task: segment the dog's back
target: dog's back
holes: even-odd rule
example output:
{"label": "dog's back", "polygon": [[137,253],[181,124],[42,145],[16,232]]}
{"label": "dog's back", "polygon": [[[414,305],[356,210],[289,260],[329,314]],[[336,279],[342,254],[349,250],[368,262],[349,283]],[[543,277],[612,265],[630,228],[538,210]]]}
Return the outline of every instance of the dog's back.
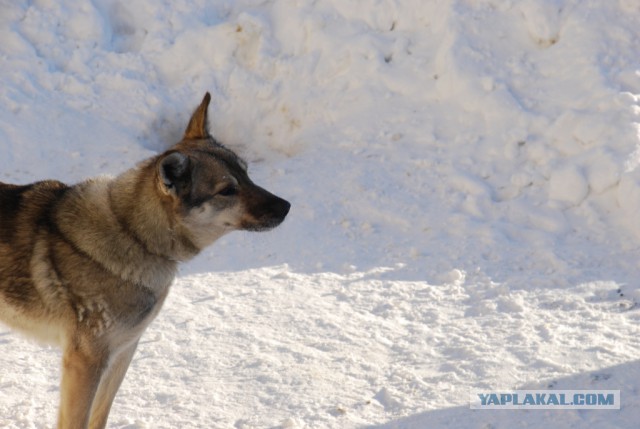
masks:
{"label": "dog's back", "polygon": [[[13,243],[24,234],[34,233],[33,224],[45,226],[50,223],[52,207],[61,196],[68,190],[69,186],[57,181],[44,181],[26,185],[19,185],[7,184],[0,182],[0,245]],[[6,255],[0,247],[0,256]],[[27,231],[22,230],[27,226]]]}

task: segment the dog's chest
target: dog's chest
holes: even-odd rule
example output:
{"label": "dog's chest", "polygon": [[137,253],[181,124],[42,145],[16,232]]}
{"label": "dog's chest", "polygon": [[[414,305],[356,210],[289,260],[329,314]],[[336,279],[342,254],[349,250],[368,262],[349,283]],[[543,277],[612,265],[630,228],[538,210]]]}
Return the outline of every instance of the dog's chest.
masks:
{"label": "dog's chest", "polygon": [[173,276],[168,276],[163,278],[158,278],[158,282],[151,285],[130,282],[114,277],[94,287],[73,288],[72,293],[75,297],[73,304],[76,316],[76,321],[80,329],[88,331],[95,336],[100,336],[110,331],[134,331],[145,328],[157,315],[167,295]]}

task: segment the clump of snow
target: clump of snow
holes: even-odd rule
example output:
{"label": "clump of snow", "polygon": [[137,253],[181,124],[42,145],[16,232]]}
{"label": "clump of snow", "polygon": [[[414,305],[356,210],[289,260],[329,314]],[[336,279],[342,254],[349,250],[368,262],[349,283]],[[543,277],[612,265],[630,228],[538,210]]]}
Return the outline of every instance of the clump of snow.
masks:
{"label": "clump of snow", "polygon": [[[572,425],[635,427],[638,417],[638,299],[640,214],[640,4],[631,0],[458,1],[380,0],[152,1],[97,0],[80,4],[67,0],[4,3],[0,17],[0,181],[23,183],[49,178],[72,182],[97,174],[116,174],[178,141],[191,112],[206,90],[214,94],[210,114],[213,134],[248,159],[254,180],[294,203],[288,220],[269,234],[233,233],[184,267],[166,307],[145,337],[113,410],[112,427],[428,427],[513,426],[522,420],[521,413],[472,413],[465,402],[470,388],[547,387],[621,389],[624,403],[620,413],[526,414],[529,427]],[[58,354],[0,331],[0,427],[42,427],[56,421]]]}
{"label": "clump of snow", "polygon": [[589,185],[584,175],[575,165],[569,164],[553,170],[549,179],[549,198],[553,200],[564,201],[574,206],[579,204],[587,197],[589,190]]}

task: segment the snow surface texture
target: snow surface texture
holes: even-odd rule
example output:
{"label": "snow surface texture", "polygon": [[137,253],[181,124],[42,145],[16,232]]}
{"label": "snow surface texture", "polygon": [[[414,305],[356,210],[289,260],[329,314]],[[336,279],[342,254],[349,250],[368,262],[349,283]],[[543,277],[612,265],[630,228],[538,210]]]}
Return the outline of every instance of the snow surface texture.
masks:
{"label": "snow surface texture", "polygon": [[[183,268],[163,311],[147,332],[112,409],[112,428],[461,428],[636,427],[640,417],[640,245],[640,2],[633,0],[201,0],[0,1],[0,181],[24,183],[51,177],[71,183],[96,174],[115,174],[177,142],[192,110],[209,89],[214,98],[210,111],[213,134],[247,158],[256,182],[292,201],[293,209],[284,225],[269,234],[232,233]],[[51,428],[56,420],[60,352],[36,345],[3,328],[0,332],[0,428]],[[468,389],[564,388],[569,389],[621,389],[621,411],[470,411]]]}

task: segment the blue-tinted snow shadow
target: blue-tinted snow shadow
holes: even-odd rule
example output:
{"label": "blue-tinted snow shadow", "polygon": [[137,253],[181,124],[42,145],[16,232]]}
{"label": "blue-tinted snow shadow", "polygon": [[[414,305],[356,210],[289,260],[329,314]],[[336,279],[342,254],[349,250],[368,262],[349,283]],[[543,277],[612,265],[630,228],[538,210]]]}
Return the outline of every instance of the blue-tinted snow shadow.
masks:
{"label": "blue-tinted snow shadow", "polygon": [[[289,228],[287,221],[277,229],[266,233],[236,232],[225,237],[205,250],[194,260],[181,266],[181,275],[187,275],[214,272],[234,272],[273,266],[287,266],[290,271],[301,274],[312,275],[326,273],[348,275],[355,272],[372,279],[394,281],[418,281],[436,285],[450,282],[453,271],[464,272],[468,283],[483,283],[490,282],[506,284],[512,289],[569,288],[580,284],[600,281],[617,283],[626,294],[640,287],[640,266],[636,263],[640,255],[640,247],[620,255],[602,247],[589,249],[585,254],[599,254],[590,258],[586,256],[558,264],[562,268],[542,266],[540,261],[530,266],[516,265],[510,258],[510,254],[518,254],[520,259],[527,259],[527,253],[535,253],[535,249],[524,252],[510,248],[500,249],[503,258],[498,260],[477,260],[470,254],[463,254],[450,260],[447,255],[438,255],[438,245],[434,244],[433,254],[403,259],[383,256],[378,257],[377,251],[368,252],[348,249],[352,243],[324,242],[320,243],[300,236],[296,228]],[[572,259],[576,249],[570,246],[562,252],[556,249],[559,259]],[[362,244],[361,249],[369,247]],[[531,260],[538,260],[532,255]],[[610,253],[609,257],[601,256]]]}
{"label": "blue-tinted snow shadow", "polygon": [[478,428],[487,429],[538,428],[542,429],[559,428],[606,428],[637,429],[640,421],[640,360],[591,372],[579,374],[561,379],[519,387],[518,390],[535,389],[577,390],[621,390],[621,410],[471,410],[468,405],[458,407],[434,410],[381,424],[363,427],[362,429],[435,429],[439,428],[456,429],[469,429]]}

